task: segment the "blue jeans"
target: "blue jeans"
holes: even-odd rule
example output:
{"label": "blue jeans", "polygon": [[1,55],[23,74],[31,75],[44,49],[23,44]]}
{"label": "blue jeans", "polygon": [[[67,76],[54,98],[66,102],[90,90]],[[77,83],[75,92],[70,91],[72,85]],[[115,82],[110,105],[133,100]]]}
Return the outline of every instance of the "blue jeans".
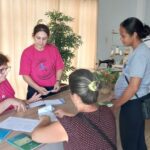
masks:
{"label": "blue jeans", "polygon": [[[28,86],[27,91],[27,99],[30,99],[34,94],[35,93],[39,93],[39,92],[30,86]],[[43,99],[48,97],[49,96],[56,94],[57,93],[50,93],[47,95],[41,96],[42,98]],[[55,87],[43,87],[45,88],[49,91],[53,89]]]}
{"label": "blue jeans", "polygon": [[142,109],[141,100],[139,99],[135,100],[131,100],[129,101],[121,107],[119,120],[120,124],[120,134],[122,146],[123,150],[147,150],[146,144],[145,141],[145,133],[144,135],[145,129],[145,121],[143,118]]}

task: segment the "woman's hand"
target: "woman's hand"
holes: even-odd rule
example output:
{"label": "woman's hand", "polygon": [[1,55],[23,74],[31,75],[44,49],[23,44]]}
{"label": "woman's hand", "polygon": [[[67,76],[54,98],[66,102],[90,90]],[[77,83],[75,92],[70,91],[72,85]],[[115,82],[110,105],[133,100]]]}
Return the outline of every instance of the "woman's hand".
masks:
{"label": "woman's hand", "polygon": [[112,101],[113,105],[111,108],[113,113],[116,114],[119,110],[120,106],[118,104],[118,100],[114,100]]}
{"label": "woman's hand", "polygon": [[61,109],[56,109],[58,110],[54,111],[55,115],[60,118],[64,118],[62,117],[67,116],[72,117],[76,115],[74,114],[72,114],[68,112],[65,112],[65,111]]}
{"label": "woman's hand", "polygon": [[36,90],[42,95],[46,95],[50,93],[49,92],[46,88],[42,87],[40,87]]}
{"label": "woman's hand", "polygon": [[8,100],[8,104],[9,102],[11,106],[12,105],[17,112],[21,111],[25,112],[26,111],[26,107],[24,102],[20,100],[14,99],[10,99],[12,100]]}
{"label": "woman's hand", "polygon": [[30,99],[26,101],[27,104],[38,101],[42,99],[41,96],[41,94],[35,93],[34,94]]}
{"label": "woman's hand", "polygon": [[60,89],[60,85],[59,81],[57,81],[54,86],[53,90],[50,92],[58,92]]}
{"label": "woman's hand", "polygon": [[40,122],[50,122],[51,121],[49,116],[43,115],[41,116],[39,116]]}

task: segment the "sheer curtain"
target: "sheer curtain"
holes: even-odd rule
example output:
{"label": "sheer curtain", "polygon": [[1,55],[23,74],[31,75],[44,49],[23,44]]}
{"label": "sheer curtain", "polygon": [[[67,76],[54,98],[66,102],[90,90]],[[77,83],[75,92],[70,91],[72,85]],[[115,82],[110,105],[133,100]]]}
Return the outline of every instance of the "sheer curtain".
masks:
{"label": "sheer curtain", "polygon": [[76,57],[74,58],[73,63],[77,68],[92,68],[95,66],[96,54],[97,20],[97,0],[0,0],[0,52],[8,56],[10,60],[11,71],[9,73],[8,78],[11,83],[16,91],[16,95],[20,98],[25,98],[26,89],[26,85],[21,76],[19,76],[19,69],[20,57],[23,49],[33,43],[32,36],[32,31],[38,20],[41,19],[47,20],[46,16],[44,15],[46,11],[58,10],[68,15],[69,15],[76,19],[71,23],[74,31],[82,36],[83,44],[76,53]]}

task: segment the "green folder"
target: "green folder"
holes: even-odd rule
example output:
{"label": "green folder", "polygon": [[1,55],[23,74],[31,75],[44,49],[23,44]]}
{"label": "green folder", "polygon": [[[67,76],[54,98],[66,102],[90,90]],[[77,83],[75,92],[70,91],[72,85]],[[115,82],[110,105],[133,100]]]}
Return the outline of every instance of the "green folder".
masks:
{"label": "green folder", "polygon": [[28,135],[24,133],[20,133],[22,134],[19,134],[11,138],[7,139],[7,142],[13,146],[20,150],[33,150],[37,148],[42,145],[42,144],[32,141],[31,137]]}

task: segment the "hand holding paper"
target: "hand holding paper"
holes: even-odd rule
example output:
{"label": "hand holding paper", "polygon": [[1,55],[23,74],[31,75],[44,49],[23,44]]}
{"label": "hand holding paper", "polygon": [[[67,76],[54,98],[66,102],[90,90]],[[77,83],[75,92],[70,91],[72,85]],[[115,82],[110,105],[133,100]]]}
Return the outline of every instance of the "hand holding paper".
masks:
{"label": "hand holding paper", "polygon": [[53,112],[54,110],[54,108],[50,105],[48,106],[46,106],[42,108],[38,109],[38,114],[41,118],[41,116],[46,116],[50,117],[51,121],[57,121],[58,120]]}
{"label": "hand holding paper", "polygon": [[41,96],[41,94],[35,93],[34,94],[31,98],[26,101],[27,105],[28,104],[38,101],[42,99]]}

